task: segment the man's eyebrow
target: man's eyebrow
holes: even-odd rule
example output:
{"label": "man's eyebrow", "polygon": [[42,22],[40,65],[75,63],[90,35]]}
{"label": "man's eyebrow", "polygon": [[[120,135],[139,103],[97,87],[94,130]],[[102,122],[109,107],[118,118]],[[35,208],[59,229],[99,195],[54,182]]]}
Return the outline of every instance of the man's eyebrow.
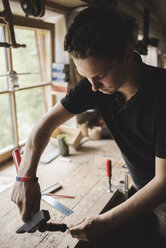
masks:
{"label": "man's eyebrow", "polygon": [[83,75],[82,75],[78,72],[80,75],[80,76],[88,78],[93,78],[93,79],[97,78],[102,75],[104,75],[108,72],[106,71],[107,72],[100,73],[96,75],[90,77]]}
{"label": "man's eyebrow", "polygon": [[108,71],[107,69],[107,71],[100,73],[95,76],[92,77],[95,78],[96,78],[102,75],[105,75]]}
{"label": "man's eyebrow", "polygon": [[80,76],[90,78],[96,78],[102,75],[104,75],[108,73],[108,69],[103,72],[102,72],[90,77],[83,75],[80,73],[79,72],[77,68],[76,69]]}

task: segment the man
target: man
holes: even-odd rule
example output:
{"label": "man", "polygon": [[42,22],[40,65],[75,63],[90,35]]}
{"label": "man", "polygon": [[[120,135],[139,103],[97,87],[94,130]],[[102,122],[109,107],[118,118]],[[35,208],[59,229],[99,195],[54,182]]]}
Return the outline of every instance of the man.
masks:
{"label": "man", "polygon": [[[166,83],[166,70],[145,65],[138,54],[133,51],[125,24],[117,10],[94,7],[83,10],[75,19],[70,27],[65,39],[65,48],[72,57],[79,73],[84,77],[70,92],[65,98],[48,112],[43,117],[35,126],[27,142],[26,147],[18,174],[21,177],[25,176],[35,178],[39,159],[54,129],[67,120],[79,113],[91,108],[95,108],[99,110],[113,137],[120,149],[135,184],[136,192],[126,201],[105,213],[98,216],[89,216],[70,227],[68,232],[75,238],[92,242],[97,247],[107,247],[107,241],[103,246],[103,240],[110,241],[108,247],[166,247],[166,106]],[[23,220],[28,220],[39,209],[40,201],[40,188],[37,182],[16,182],[12,194],[12,200],[18,205]]]}

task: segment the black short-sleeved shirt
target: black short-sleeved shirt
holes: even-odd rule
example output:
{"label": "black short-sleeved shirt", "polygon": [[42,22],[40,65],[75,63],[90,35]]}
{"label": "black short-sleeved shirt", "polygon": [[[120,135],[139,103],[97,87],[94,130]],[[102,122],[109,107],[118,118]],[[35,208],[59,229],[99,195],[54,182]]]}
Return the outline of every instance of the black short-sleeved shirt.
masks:
{"label": "black short-sleeved shirt", "polygon": [[150,181],[155,176],[155,156],[162,158],[166,158],[166,70],[144,64],[141,59],[137,54],[135,58],[141,67],[142,81],[136,94],[133,96],[126,102],[120,92],[116,92],[110,95],[99,92],[93,92],[89,81],[85,77],[73,88],[66,97],[61,100],[62,105],[70,112],[76,114],[80,113],[88,109],[95,108],[99,110],[114,139],[119,147],[123,157],[128,167],[136,186],[140,189]]}

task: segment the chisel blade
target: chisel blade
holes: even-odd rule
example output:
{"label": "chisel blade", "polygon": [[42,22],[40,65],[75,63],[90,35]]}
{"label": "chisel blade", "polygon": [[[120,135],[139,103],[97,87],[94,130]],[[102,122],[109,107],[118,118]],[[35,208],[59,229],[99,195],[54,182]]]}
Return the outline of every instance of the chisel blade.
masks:
{"label": "chisel blade", "polygon": [[64,205],[58,201],[53,198],[53,197],[46,195],[42,195],[42,199],[49,204],[58,210],[65,215],[68,216],[74,212],[72,210],[68,208]]}

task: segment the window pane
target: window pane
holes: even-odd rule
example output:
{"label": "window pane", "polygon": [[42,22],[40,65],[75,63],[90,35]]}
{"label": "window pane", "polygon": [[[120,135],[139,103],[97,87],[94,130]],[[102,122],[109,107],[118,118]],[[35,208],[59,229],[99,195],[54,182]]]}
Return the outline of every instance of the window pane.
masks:
{"label": "window pane", "polygon": [[[20,75],[19,78],[19,83],[21,87],[40,82],[39,65],[37,53],[35,37],[35,32],[32,30],[19,28],[15,28],[15,34],[17,43],[22,44],[26,44],[26,48],[12,49],[13,65],[13,70],[15,70],[18,74],[21,73],[25,73],[24,75]],[[29,73],[31,74],[26,74]]]}
{"label": "window pane", "polygon": [[13,137],[12,135],[13,131],[11,118],[11,114],[9,106],[10,106],[9,97],[9,95],[7,94],[1,94],[0,97],[0,150],[1,150],[13,144]]}
{"label": "window pane", "polygon": [[[0,66],[1,64],[0,69],[0,90],[6,90],[7,88],[7,77],[5,76],[3,76],[7,74],[7,61],[6,52],[6,48],[2,47],[0,47]],[[4,30],[3,26],[0,26],[0,42],[5,42],[4,34]]]}
{"label": "window pane", "polygon": [[0,25],[0,42],[5,42],[4,29],[2,25]]}
{"label": "window pane", "polygon": [[154,47],[150,45],[148,45],[148,54],[146,55],[141,55],[143,62],[149,65],[156,66],[157,68],[158,64],[158,48],[156,47]]}
{"label": "window pane", "polygon": [[24,90],[16,92],[17,115],[18,121],[19,141],[21,141],[26,138],[27,138],[38,119],[43,115],[45,111],[44,108],[44,104],[42,88],[34,88],[36,89]]}

